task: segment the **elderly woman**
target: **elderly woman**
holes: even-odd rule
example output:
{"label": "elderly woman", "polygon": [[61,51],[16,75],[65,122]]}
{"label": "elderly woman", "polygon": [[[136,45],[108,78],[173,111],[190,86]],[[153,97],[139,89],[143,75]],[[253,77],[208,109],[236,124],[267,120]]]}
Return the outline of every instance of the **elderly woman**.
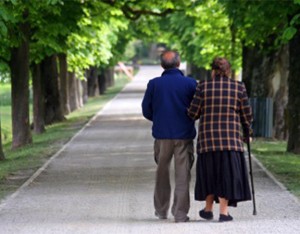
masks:
{"label": "elderly woman", "polygon": [[205,208],[199,211],[200,217],[208,220],[213,219],[213,201],[220,202],[220,209],[219,222],[232,221],[233,217],[228,214],[228,206],[237,206],[237,202],[251,200],[247,169],[244,154],[243,141],[250,137],[251,129],[252,115],[245,87],[243,83],[230,78],[231,70],[229,62],[224,58],[214,58],[212,65],[212,79],[204,81],[200,81],[197,86],[196,92],[188,110],[188,115],[194,120],[199,119],[199,125],[197,143],[197,152],[198,156],[197,160],[195,194],[195,199],[199,201],[206,201]]}

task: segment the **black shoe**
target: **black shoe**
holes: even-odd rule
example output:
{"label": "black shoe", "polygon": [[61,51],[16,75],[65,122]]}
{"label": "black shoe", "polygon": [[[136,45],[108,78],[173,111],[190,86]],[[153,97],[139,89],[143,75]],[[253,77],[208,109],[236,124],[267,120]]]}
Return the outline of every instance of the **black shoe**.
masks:
{"label": "black shoe", "polygon": [[161,215],[157,212],[155,210],[155,216],[159,218],[160,219],[167,219],[167,216],[165,215]]}
{"label": "black shoe", "polygon": [[219,218],[219,222],[226,222],[234,220],[233,219],[233,217],[228,214],[229,215],[226,215],[220,214]]}
{"label": "black shoe", "polygon": [[204,219],[209,220],[213,219],[213,212],[211,211],[205,211],[205,209],[199,211],[199,216]]}
{"label": "black shoe", "polygon": [[190,220],[188,216],[186,216],[186,218],[182,220],[177,220],[175,219],[176,224],[177,223],[182,222],[189,222],[189,220]]}

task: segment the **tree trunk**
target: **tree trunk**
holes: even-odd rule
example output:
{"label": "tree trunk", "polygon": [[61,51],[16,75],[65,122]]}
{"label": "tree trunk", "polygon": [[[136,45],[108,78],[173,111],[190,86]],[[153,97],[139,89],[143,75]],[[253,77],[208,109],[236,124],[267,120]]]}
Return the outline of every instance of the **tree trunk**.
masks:
{"label": "tree trunk", "polygon": [[40,64],[33,64],[32,69],[32,77],[33,97],[33,129],[35,133],[40,134],[44,132],[45,130],[45,85],[44,80],[41,74]]}
{"label": "tree trunk", "polygon": [[79,105],[77,96],[76,87],[76,77],[74,72],[68,72],[69,91],[69,98],[70,110],[73,111],[77,109],[79,109]]}
{"label": "tree trunk", "polygon": [[60,54],[58,55],[59,61],[59,75],[60,93],[62,110],[64,115],[66,115],[70,113],[70,108],[68,96],[69,96],[68,92],[69,92],[68,84],[68,80],[67,61],[67,55],[65,54]]}
{"label": "tree trunk", "polygon": [[288,99],[288,87],[287,80],[288,82],[289,64],[289,55],[288,46],[286,45],[281,48],[278,54],[278,60],[276,68],[276,72],[273,81],[273,85],[275,89],[274,102],[274,136],[276,139],[285,140],[287,139],[287,128],[286,124],[287,120],[286,115],[286,110]]}
{"label": "tree trunk", "polygon": [[275,55],[276,51],[269,54],[264,54],[259,51],[258,47],[248,48],[250,47],[243,47],[243,74],[242,79],[246,86],[249,97],[261,97],[265,98],[268,97],[272,97],[273,93],[272,86],[272,79],[274,75],[276,60],[273,58],[277,57]]}
{"label": "tree trunk", "polygon": [[79,108],[83,107],[83,100],[82,96],[83,98],[82,93],[83,93],[82,90],[81,80],[79,79],[75,79],[76,83],[76,93],[77,93],[76,95],[77,101],[79,105]]}
{"label": "tree trunk", "polygon": [[288,87],[289,91],[288,98],[287,110],[288,118],[288,137],[287,152],[293,152],[299,154],[300,152],[300,93],[300,84],[299,80],[300,74],[300,64],[299,60],[300,48],[300,33],[299,29],[297,33],[294,37],[289,44],[290,64],[289,68]]}
{"label": "tree trunk", "polygon": [[1,121],[1,117],[0,120],[0,161],[5,160],[5,155],[3,149],[2,140],[2,136]]}
{"label": "tree trunk", "polygon": [[[29,110],[29,35],[30,27],[29,23],[24,22],[20,26],[20,31],[23,35],[19,46],[11,49],[11,56],[9,64],[11,75],[11,81],[12,109],[12,133],[13,137],[12,144],[12,148],[17,148],[23,146],[32,142],[32,138],[30,129]],[[24,13],[24,19],[27,18],[27,13]]]}
{"label": "tree trunk", "polygon": [[[230,60],[232,60],[229,62],[234,63],[236,56],[236,28],[233,22],[230,26],[231,38],[231,56]],[[231,77],[232,79],[236,79],[236,74],[235,69],[232,68],[232,72]]]}
{"label": "tree trunk", "polygon": [[112,67],[107,67],[105,70],[105,75],[107,80],[107,84],[109,88],[110,87],[114,86],[115,82],[114,77],[114,68]]}
{"label": "tree trunk", "polygon": [[58,81],[58,77],[57,64],[56,57],[57,56],[54,55],[47,57],[42,61],[41,66],[41,74],[45,82],[45,124],[51,124],[55,122],[59,122],[64,120],[65,119],[63,113],[60,100],[60,95]]}
{"label": "tree trunk", "polygon": [[159,59],[157,48],[157,44],[155,43],[151,43],[149,47],[148,54],[149,59],[152,61],[158,61]]}
{"label": "tree trunk", "polygon": [[286,119],[286,108],[288,96],[287,80],[289,63],[288,47],[286,45],[277,51],[272,51],[267,54],[260,53],[258,47],[249,48],[245,47],[243,49],[243,81],[245,82],[249,97],[255,97],[266,98],[268,97],[273,98],[273,104],[274,108],[273,115],[273,136],[277,139],[286,139],[287,134]]}
{"label": "tree trunk", "polygon": [[99,94],[102,95],[105,93],[107,87],[104,69],[102,67],[100,70],[100,74],[98,76],[99,90]]}
{"label": "tree trunk", "polygon": [[88,95],[89,97],[93,97],[97,95],[98,85],[98,81],[97,76],[98,78],[98,72],[96,67],[90,67],[87,71],[87,81],[88,91]]}
{"label": "tree trunk", "polygon": [[211,72],[202,67],[198,67],[197,65],[190,63],[189,62],[187,69],[187,76],[191,77],[197,80],[206,80],[211,78]]}
{"label": "tree trunk", "polygon": [[87,103],[88,99],[88,91],[87,84],[87,80],[85,79],[86,80],[81,80],[82,92],[82,96],[83,104]]}

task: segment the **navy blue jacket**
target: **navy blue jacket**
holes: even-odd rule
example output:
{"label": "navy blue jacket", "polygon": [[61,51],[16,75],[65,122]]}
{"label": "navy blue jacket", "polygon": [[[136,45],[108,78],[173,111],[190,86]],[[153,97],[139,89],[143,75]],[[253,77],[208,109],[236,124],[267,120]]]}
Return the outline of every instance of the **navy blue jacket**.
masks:
{"label": "navy blue jacket", "polygon": [[149,81],[142,103],[142,110],[145,118],[153,122],[152,130],[152,134],[155,139],[194,139],[196,132],[193,120],[187,116],[187,111],[196,89],[197,84],[196,80],[184,76],[182,72],[178,69],[174,68],[163,71],[162,76],[153,79]]}

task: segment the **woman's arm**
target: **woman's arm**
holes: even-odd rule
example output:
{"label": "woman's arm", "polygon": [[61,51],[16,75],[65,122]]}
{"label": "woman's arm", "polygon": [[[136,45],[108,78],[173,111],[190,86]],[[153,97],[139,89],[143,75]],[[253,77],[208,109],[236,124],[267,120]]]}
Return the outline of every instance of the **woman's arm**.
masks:
{"label": "woman's arm", "polygon": [[200,115],[202,99],[201,96],[201,94],[200,81],[197,86],[196,91],[192,100],[189,108],[188,109],[188,116],[194,120],[195,120],[199,119]]}
{"label": "woman's arm", "polygon": [[244,135],[245,138],[251,137],[253,134],[253,132],[251,126],[253,119],[252,111],[251,108],[247,94],[246,89],[244,84],[242,82],[242,94],[240,102],[241,103],[240,110],[240,117]]}

